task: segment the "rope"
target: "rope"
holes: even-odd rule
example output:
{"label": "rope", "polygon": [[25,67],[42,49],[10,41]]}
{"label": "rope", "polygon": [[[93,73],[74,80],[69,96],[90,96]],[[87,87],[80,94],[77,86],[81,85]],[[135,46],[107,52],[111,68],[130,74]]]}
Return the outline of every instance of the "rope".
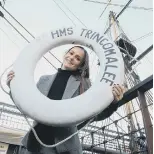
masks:
{"label": "rope", "polygon": [[74,14],[66,5],[62,0],[59,1],[66,7],[66,8],[78,21],[85,27],[87,28],[87,26]]}
{"label": "rope", "polygon": [[99,17],[100,20],[101,17],[104,13],[111,2],[111,0],[109,0],[109,1],[103,11]]}
{"label": "rope", "polygon": [[[35,38],[34,35],[31,34],[22,24],[9,13],[5,8],[1,6],[15,21],[29,34],[32,38]],[[19,29],[16,29],[4,16],[3,18],[17,31],[18,35],[19,33],[21,37],[25,39],[23,40],[25,40],[29,43],[31,42],[22,34],[17,30]],[[48,61],[50,60],[46,60],[48,59],[43,56],[46,61],[50,63],[49,64],[53,65],[51,66],[54,67],[57,71],[57,68],[50,62]],[[55,57],[57,56],[55,56],[50,52],[49,51],[50,54],[60,62],[61,61],[57,58]]]}
{"label": "rope", "polygon": [[66,16],[73,24],[75,27],[76,25],[74,22],[66,13],[55,0],[52,1],[57,5],[57,6]]}
{"label": "rope", "polygon": [[[153,8],[149,8],[137,6],[128,6],[128,8],[134,9],[138,10],[136,9],[140,10],[151,11],[153,11]],[[106,4],[105,5],[109,3],[96,1],[90,0],[84,0],[84,1],[96,3],[102,4]],[[118,4],[114,3],[111,3],[108,5],[120,7],[124,7],[125,5]]]}
{"label": "rope", "polygon": [[[74,133],[68,137],[61,141],[55,144],[51,145],[44,144],[40,139],[37,134],[35,130],[31,124],[30,123],[26,115],[24,115],[24,114],[17,106],[17,108],[22,114],[30,128],[34,134],[35,137],[40,144],[45,147],[52,148],[58,146],[62,144],[71,138],[76,135],[81,131],[83,130],[81,129],[83,129],[93,121],[93,118],[88,121],[86,125],[79,130]],[[12,101],[14,102],[13,98],[11,96]]]}
{"label": "rope", "polygon": [[151,36],[153,33],[154,32],[150,32],[136,39],[131,41],[132,42],[136,42],[146,38],[147,37]]}

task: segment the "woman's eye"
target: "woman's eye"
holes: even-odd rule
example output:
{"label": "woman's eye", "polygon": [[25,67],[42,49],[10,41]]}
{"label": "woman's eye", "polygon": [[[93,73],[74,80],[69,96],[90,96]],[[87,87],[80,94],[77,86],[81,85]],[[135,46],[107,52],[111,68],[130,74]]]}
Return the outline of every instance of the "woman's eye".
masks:
{"label": "woman's eye", "polygon": [[80,61],[80,58],[77,58],[78,61]]}

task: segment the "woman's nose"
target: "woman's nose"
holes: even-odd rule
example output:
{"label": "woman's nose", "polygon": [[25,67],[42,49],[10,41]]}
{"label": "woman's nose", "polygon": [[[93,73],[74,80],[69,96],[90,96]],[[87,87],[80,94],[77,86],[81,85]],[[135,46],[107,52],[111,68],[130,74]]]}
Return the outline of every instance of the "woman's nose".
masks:
{"label": "woman's nose", "polygon": [[70,57],[70,60],[74,60],[74,56],[72,54]]}

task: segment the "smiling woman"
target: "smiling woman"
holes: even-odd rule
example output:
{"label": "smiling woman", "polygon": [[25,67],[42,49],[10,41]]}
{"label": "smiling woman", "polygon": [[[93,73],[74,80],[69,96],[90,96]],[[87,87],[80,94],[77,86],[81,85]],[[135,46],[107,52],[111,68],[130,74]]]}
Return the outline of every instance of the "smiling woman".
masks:
{"label": "smiling woman", "polygon": [[70,48],[66,54],[65,55],[63,60],[62,69],[66,70],[70,70],[73,71],[77,70],[81,73],[83,77],[88,77],[89,79],[89,57],[87,52],[83,47],[79,46],[75,46],[71,48]]}
{"label": "smiling woman", "polygon": [[[27,148],[26,154],[32,154],[32,152],[39,154],[41,153],[46,154],[82,154],[82,148],[77,134],[78,132],[78,128],[82,128],[86,123],[82,122],[94,116],[96,117],[92,119],[97,121],[102,120],[110,116],[118,108],[118,104],[116,102],[122,98],[124,91],[122,86],[117,84],[113,85],[113,88],[110,87],[105,79],[108,75],[109,79],[112,73],[103,75],[103,65],[103,63],[106,59],[110,66],[117,64],[117,67],[112,70],[112,66],[109,70],[121,74],[116,76],[115,77],[114,82],[120,83],[122,78],[121,72],[123,67],[121,59],[121,55],[115,45],[111,42],[112,45],[101,48],[97,41],[86,38],[81,35],[84,29],[75,30],[77,29],[70,28],[73,32],[66,35],[65,30],[60,30],[52,31],[49,35],[38,38],[26,47],[19,57],[14,65],[15,73],[11,71],[8,75],[8,86],[12,78],[11,87],[11,93],[18,107],[28,115],[36,120],[32,129],[27,133],[22,142],[22,144]],[[98,55],[100,59],[101,69],[101,73],[96,83],[91,87],[89,76],[89,57],[87,52],[82,46],[75,46],[69,49],[64,56],[61,68],[59,68],[57,73],[53,75],[45,75],[41,77],[36,86],[34,82],[32,73],[35,67],[37,60],[39,60],[42,54],[55,47],[64,44],[69,44],[67,43],[78,44],[85,46],[88,44],[92,45],[95,51]],[[104,36],[99,35],[105,43],[110,41]],[[34,128],[40,140],[36,139],[33,133]],[[113,59],[117,54],[117,60]],[[100,81],[102,74],[102,82]],[[102,97],[102,95],[106,96],[108,97]],[[110,55],[114,56],[109,58]],[[34,108],[31,109],[33,104]],[[67,138],[64,142],[62,141]]]}
{"label": "smiling woman", "polygon": [[[55,78],[49,91],[48,96],[51,99],[57,100],[61,100],[66,94],[65,90],[67,82],[70,82],[69,78],[72,76],[78,77],[80,81],[83,82],[81,78],[86,78],[86,81],[89,77],[89,57],[87,52],[83,47],[79,46],[74,46],[67,51],[63,58],[63,62],[61,68],[59,68]],[[67,97],[69,98],[73,96],[74,97],[79,95],[77,94],[76,96],[75,91],[72,90],[74,89],[78,90],[74,87],[71,87],[70,91]],[[83,93],[84,91],[82,88],[82,92],[80,88],[79,94]],[[81,86],[83,86],[82,84]],[[90,85],[90,82],[89,83]]]}
{"label": "smiling woman", "polygon": [[66,70],[71,70],[73,71],[78,69],[81,64],[82,60],[83,62],[84,54],[85,54],[83,50],[81,49],[79,48],[81,47],[74,47],[72,48],[68,51],[64,57],[64,59],[62,67],[64,70],[68,69]]}

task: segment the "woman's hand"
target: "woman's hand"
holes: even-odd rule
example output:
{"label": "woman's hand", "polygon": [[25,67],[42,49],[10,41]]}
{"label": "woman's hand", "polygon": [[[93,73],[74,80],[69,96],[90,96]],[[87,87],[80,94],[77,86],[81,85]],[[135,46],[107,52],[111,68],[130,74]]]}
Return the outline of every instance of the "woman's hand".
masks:
{"label": "woman's hand", "polygon": [[125,90],[124,86],[118,84],[114,84],[112,88],[112,94],[113,92],[114,99],[116,102],[122,99],[123,97],[123,93],[124,95]]}
{"label": "woman's hand", "polygon": [[10,83],[13,78],[14,78],[15,74],[12,70],[8,73],[7,78],[6,84],[10,87]]}

